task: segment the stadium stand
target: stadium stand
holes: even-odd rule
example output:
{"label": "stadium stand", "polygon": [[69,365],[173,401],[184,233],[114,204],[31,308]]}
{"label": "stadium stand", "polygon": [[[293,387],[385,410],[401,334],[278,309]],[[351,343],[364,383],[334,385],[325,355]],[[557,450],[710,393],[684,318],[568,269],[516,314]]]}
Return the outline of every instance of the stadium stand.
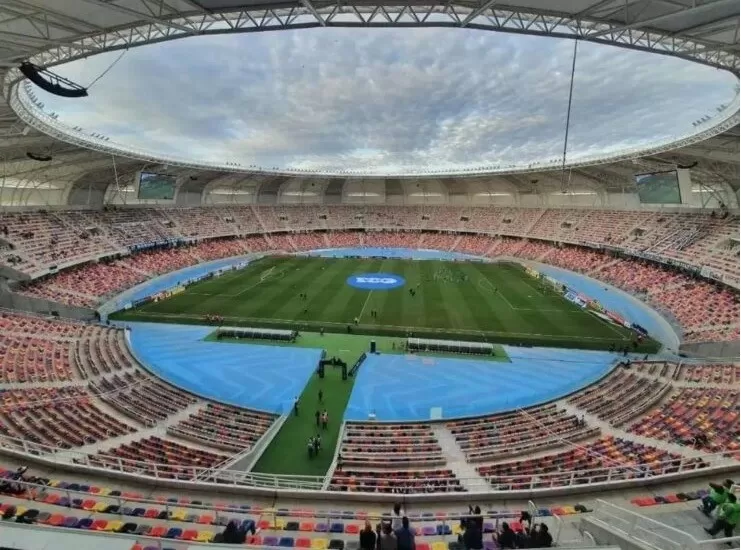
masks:
{"label": "stadium stand", "polygon": [[553,403],[527,410],[449,422],[445,425],[454,436],[468,461],[479,462],[495,460],[506,457],[563,445],[563,440],[577,441],[598,434],[599,430],[580,424],[578,417],[568,414]]}
{"label": "stadium stand", "polygon": [[524,489],[535,487],[552,487],[571,483],[572,472],[578,471],[582,477],[581,484],[606,479],[609,468],[611,479],[627,479],[665,472],[677,471],[682,460],[682,456],[620,438],[605,436],[597,441],[583,446],[559,453],[515,462],[507,462],[477,467],[478,472],[489,480],[493,487],[503,489],[507,488]]}
{"label": "stadium stand", "polygon": [[[176,270],[202,261],[270,249],[290,251],[361,245],[382,247],[431,248],[481,254],[490,257],[513,257],[540,261],[584,273],[606,281],[627,291],[641,296],[652,305],[674,318],[683,329],[685,342],[730,341],[738,338],[739,326],[737,318],[738,294],[731,290],[640,259],[617,258],[596,249],[558,246],[546,241],[525,241],[516,238],[434,233],[372,231],[364,233],[276,233],[235,239],[202,241],[190,246],[147,250],[105,264],[89,263],[38,281],[20,291],[25,294],[76,306],[93,307],[97,302],[140,282],[148,276]],[[366,225],[386,224],[386,228],[403,224],[401,214],[409,215],[408,223],[417,218],[431,226],[468,214],[467,229],[487,217],[470,213],[483,209],[452,210],[448,207],[438,207],[428,215],[416,207],[406,207],[400,212],[371,208],[365,210],[345,206],[314,210],[310,207],[273,209],[261,206],[252,218],[249,208],[241,207],[238,214],[231,209],[220,213],[224,218],[192,208],[185,211],[192,215],[178,214],[176,227],[189,227],[180,234],[201,237],[210,233],[198,234],[197,220],[204,220],[212,235],[222,232],[217,226],[226,219],[240,220],[252,227],[258,219],[272,231],[285,228],[285,220],[307,224],[321,213],[329,220],[336,216],[348,223],[358,215]],[[540,211],[541,217],[509,209],[511,218],[500,209],[493,209],[490,215],[502,223],[522,218],[536,222],[531,233],[540,236],[563,223],[571,214],[559,211]],[[599,232],[592,241],[582,238],[581,242],[616,242],[615,238]],[[642,213],[629,223],[640,223],[649,229],[652,217]],[[714,224],[728,231],[728,221],[715,219]],[[138,216],[144,216],[149,210],[137,208]],[[155,218],[164,214],[156,210]]]}
{"label": "stadium stand", "polygon": [[352,468],[365,467],[373,468],[394,467],[405,468],[419,466],[437,466],[445,463],[442,451],[429,425],[419,424],[394,424],[362,423],[351,422],[346,424],[340,452],[343,464]]}
{"label": "stadium stand", "polygon": [[726,389],[694,387],[686,387],[675,391],[668,402],[648,413],[630,427],[630,431],[656,439],[669,441],[695,448],[711,453],[727,452],[737,457],[739,453],[738,429],[739,423],[739,391]]}

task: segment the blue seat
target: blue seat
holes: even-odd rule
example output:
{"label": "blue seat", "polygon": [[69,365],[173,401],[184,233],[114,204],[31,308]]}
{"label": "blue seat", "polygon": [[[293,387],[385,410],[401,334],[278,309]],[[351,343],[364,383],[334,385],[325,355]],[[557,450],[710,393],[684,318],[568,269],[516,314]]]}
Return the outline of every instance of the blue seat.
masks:
{"label": "blue seat", "polygon": [[164,537],[165,538],[173,539],[181,536],[183,531],[181,528],[177,527],[171,527],[166,533]]}
{"label": "blue seat", "polygon": [[329,532],[334,533],[343,533],[344,531],[344,524],[340,522],[335,522],[330,525],[330,527]]}
{"label": "blue seat", "polygon": [[452,529],[450,525],[446,524],[438,524],[437,527],[437,534],[440,535],[452,535]]}
{"label": "blue seat", "polygon": [[77,528],[82,529],[89,529],[91,525],[92,525],[94,520],[91,518],[82,518],[77,525]]}
{"label": "blue seat", "polygon": [[283,547],[292,548],[294,545],[294,541],[293,537],[281,537],[279,541],[278,546]]}

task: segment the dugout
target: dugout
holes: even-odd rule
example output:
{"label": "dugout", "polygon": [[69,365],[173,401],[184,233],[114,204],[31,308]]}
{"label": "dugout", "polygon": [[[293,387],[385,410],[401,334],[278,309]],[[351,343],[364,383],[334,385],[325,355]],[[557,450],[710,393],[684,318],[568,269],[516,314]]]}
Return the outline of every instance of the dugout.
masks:
{"label": "dugout", "polygon": [[441,352],[465,354],[492,355],[494,352],[494,347],[491,343],[432,339],[420,338],[407,338],[407,349],[411,352]]}
{"label": "dugout", "polygon": [[217,340],[224,338],[232,338],[257,339],[281,341],[294,341],[299,333],[294,330],[288,330],[264,328],[236,327],[221,327],[216,332],[216,336]]}

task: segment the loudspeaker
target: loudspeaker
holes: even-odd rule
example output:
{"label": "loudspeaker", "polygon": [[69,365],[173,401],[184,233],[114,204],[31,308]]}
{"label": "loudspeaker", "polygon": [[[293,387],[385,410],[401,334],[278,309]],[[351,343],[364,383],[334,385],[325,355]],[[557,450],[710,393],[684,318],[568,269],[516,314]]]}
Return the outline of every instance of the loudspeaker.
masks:
{"label": "loudspeaker", "polygon": [[376,352],[376,342],[375,340],[371,340],[370,345],[370,352],[371,354],[375,354]]}

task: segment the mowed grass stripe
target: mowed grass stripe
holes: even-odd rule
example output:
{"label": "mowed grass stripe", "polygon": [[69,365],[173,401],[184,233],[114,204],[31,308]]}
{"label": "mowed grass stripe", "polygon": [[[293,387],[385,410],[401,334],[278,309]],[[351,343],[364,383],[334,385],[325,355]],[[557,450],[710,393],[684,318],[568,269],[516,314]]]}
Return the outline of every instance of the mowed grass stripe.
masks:
{"label": "mowed grass stripe", "polygon": [[[269,257],[250,264],[247,268],[190,287],[182,294],[113,316],[120,319],[153,321],[161,314],[161,321],[200,323],[206,314],[223,315],[226,324],[250,326],[278,326],[286,328],[341,331],[364,311],[358,330],[389,335],[413,332],[417,335],[438,338],[466,339],[466,330],[472,338],[501,342],[604,348],[615,342],[622,347],[631,337],[630,330],[600,321],[537,280],[530,278],[519,265],[470,262],[418,261],[399,259],[338,259],[295,257]],[[372,291],[353,288],[345,283],[351,274],[393,272],[404,277],[408,284],[398,289]],[[638,351],[655,351],[657,345],[653,342]],[[309,299],[305,301],[298,298],[299,293],[308,293]],[[447,279],[436,278],[435,273],[448,275]],[[414,297],[409,294],[410,287],[417,291]],[[377,318],[370,315],[373,310],[379,311]]]}

